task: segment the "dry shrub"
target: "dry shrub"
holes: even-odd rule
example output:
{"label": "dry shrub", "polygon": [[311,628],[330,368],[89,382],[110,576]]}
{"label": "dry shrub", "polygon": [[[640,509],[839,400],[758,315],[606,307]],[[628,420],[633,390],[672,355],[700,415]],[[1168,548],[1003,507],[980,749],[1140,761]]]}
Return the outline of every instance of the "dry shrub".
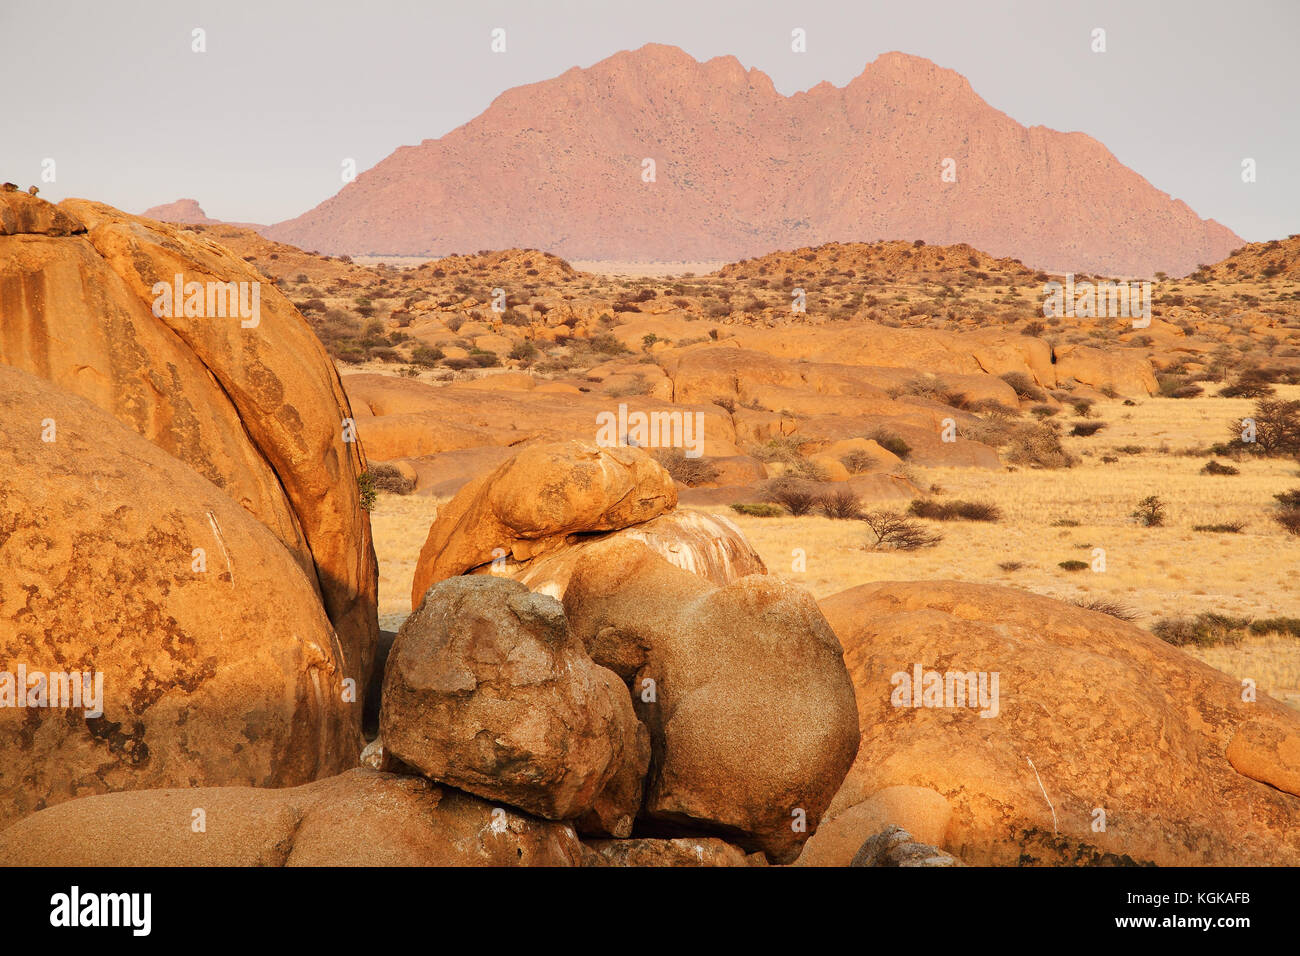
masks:
{"label": "dry shrub", "polygon": [[376,490],[401,495],[408,495],[414,490],[415,482],[403,474],[393,465],[385,463],[374,463],[369,469],[371,480],[371,486]]}
{"label": "dry shrub", "polygon": [[1199,614],[1192,618],[1169,618],[1155,622],[1150,629],[1155,636],[1174,646],[1188,646],[1209,647],[1221,644],[1238,644],[1250,623],[1250,619],[1229,616],[1211,612]]}
{"label": "dry shrub", "polygon": [[826,517],[834,519],[854,519],[862,517],[861,503],[858,497],[849,489],[840,489],[836,491],[823,494],[817,501],[818,508]]}
{"label": "dry shrub", "polygon": [[783,477],[767,483],[764,487],[764,495],[768,500],[785,507],[793,517],[807,515],[816,502],[818,497],[814,491],[796,480]]}
{"label": "dry shrub", "polygon": [[1056,430],[1045,424],[1038,424],[1021,426],[1008,444],[1006,459],[1013,464],[1049,469],[1069,468],[1078,464],[1079,459],[1065,451],[1061,444],[1060,436]]}
{"label": "dry shrub", "polygon": [[842,457],[841,462],[850,473],[855,475],[869,472],[877,466],[878,460],[875,456],[865,450],[855,450]]}
{"label": "dry shrub", "polygon": [[888,549],[902,551],[913,551],[939,544],[943,538],[942,534],[930,531],[897,511],[885,510],[878,510],[867,513],[862,519],[868,526],[875,536],[875,542],[868,546],[872,550]]}
{"label": "dry shrub", "polygon": [[694,487],[715,481],[721,472],[702,457],[688,457],[681,448],[660,448],[652,450],[652,456],[668,473],[675,483],[689,487]]}
{"label": "dry shrub", "polygon": [[1046,395],[1042,389],[1035,384],[1027,374],[1013,371],[1005,373],[1000,377],[1012,388],[1020,399],[1041,402],[1046,399]]}
{"label": "dry shrub", "polygon": [[1123,603],[1101,598],[1079,599],[1070,602],[1074,605],[1087,610],[1105,614],[1126,622],[1133,622],[1138,615],[1136,611]]}
{"label": "dry shrub", "polygon": [[989,503],[960,501],[942,502],[926,499],[914,499],[909,506],[909,513],[917,517],[943,521],[950,520],[960,520],[994,522],[999,521],[1003,514],[996,505]]}

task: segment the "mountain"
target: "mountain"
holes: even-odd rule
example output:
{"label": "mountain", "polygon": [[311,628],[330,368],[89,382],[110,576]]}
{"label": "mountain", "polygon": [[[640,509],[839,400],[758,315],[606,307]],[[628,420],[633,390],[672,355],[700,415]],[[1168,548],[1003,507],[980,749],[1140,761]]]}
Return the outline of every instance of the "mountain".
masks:
{"label": "mountain", "polygon": [[140,214],[145,217],[161,221],[185,224],[218,224],[220,221],[208,217],[196,199],[182,198],[170,203],[152,207]]}
{"label": "mountain", "polygon": [[166,204],[151,207],[139,214],[144,217],[164,222],[191,225],[228,225],[262,230],[267,227],[261,224],[238,222],[228,222],[208,217],[197,200],[190,198],[182,198]]}
{"label": "mountain", "polygon": [[[833,241],[919,238],[931,243],[969,243],[995,256],[1017,257],[1032,267],[1119,275],[1184,274],[1243,243],[1233,232],[1162,193],[1087,135],[1023,126],[984,102],[961,74],[900,52],[882,55],[842,89],[827,82],[788,97],[777,92],[768,76],[727,56],[701,63],[676,47],[652,44],[500,95],[483,114],[441,138],[399,149],[310,212],[265,230],[273,239],[329,253],[435,255],[511,246],[533,246],[572,259],[729,260]],[[941,162],[955,159],[956,182],[941,182]],[[644,158],[655,159],[655,182],[642,181]]]}

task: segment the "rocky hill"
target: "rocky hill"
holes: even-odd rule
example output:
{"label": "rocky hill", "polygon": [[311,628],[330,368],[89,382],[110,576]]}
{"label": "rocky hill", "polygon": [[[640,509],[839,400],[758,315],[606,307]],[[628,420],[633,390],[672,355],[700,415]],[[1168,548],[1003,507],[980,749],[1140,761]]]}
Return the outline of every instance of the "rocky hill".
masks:
{"label": "rocky hill", "polygon": [[[440,255],[483,248],[533,246],[572,259],[695,261],[730,260],[833,241],[919,238],[931,243],[969,243],[996,256],[1013,256],[1035,268],[1129,275],[1184,274],[1242,244],[1231,231],[1160,191],[1088,135],[1021,125],[980,98],[962,75],[900,52],[882,55],[843,88],[825,82],[789,97],[777,92],[768,76],[727,56],[701,63],[676,47],[652,44],[546,81],[507,90],[474,120],[438,139],[399,149],[318,207],[266,231],[270,237],[309,249],[351,254]],[[654,182],[645,182],[645,159],[654,161]]]}

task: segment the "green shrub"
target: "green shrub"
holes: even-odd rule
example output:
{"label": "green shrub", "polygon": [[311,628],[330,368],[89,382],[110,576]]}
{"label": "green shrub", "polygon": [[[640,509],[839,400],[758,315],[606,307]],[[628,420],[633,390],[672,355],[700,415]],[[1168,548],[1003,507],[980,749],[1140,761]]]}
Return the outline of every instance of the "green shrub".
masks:
{"label": "green shrub", "polygon": [[376,503],[377,493],[374,476],[369,472],[362,472],[358,477],[359,501],[361,508],[366,511],[371,511]]}
{"label": "green shrub", "polygon": [[884,430],[878,429],[865,437],[874,441],[882,447],[901,459],[906,459],[912,451],[911,446],[899,436]]}

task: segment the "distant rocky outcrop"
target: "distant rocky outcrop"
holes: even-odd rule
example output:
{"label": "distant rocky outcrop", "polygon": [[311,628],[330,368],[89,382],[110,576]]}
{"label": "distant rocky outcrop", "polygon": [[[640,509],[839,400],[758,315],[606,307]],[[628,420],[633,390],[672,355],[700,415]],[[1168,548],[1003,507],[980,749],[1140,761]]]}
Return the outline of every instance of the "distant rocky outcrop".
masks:
{"label": "distant rocky outcrop", "polygon": [[139,214],[144,218],[154,219],[164,222],[186,224],[218,224],[220,220],[213,219],[207,216],[196,199],[188,198],[182,198],[170,203],[152,207]]}

